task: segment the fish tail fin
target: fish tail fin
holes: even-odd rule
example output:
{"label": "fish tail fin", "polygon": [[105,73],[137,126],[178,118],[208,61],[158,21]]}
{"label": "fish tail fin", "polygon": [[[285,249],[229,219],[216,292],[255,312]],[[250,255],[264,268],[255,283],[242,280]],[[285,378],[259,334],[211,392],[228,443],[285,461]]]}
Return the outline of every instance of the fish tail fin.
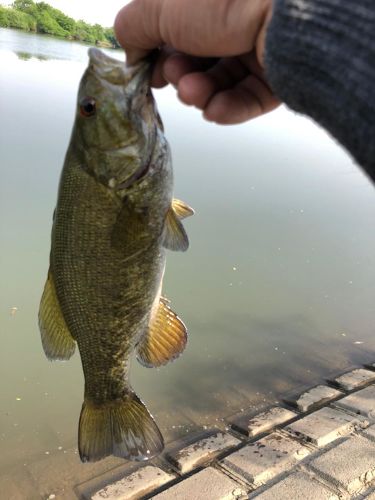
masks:
{"label": "fish tail fin", "polygon": [[79,436],[78,440],[80,457],[82,462],[94,462],[111,455],[131,460],[140,461],[148,460],[160,453],[164,447],[163,437],[152,416],[144,404],[134,392],[130,392],[122,399],[98,405],[85,400],[82,407],[79,423]]}

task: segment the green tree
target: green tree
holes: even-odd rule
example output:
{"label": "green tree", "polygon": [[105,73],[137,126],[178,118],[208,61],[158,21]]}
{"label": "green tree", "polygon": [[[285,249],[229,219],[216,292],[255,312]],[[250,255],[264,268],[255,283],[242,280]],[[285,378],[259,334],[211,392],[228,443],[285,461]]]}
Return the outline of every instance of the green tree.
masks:
{"label": "green tree", "polygon": [[119,48],[121,47],[115,36],[113,28],[106,28],[105,31],[105,36],[108,41],[113,48]]}
{"label": "green tree", "polygon": [[29,15],[23,12],[1,6],[0,7],[0,26],[5,27],[21,29],[27,31],[36,31],[36,23],[34,19]]}
{"label": "green tree", "polygon": [[76,21],[59,10],[42,1],[37,3],[32,0],[14,0],[11,8],[4,7],[0,5],[0,26],[5,27],[9,27],[53,35],[105,46],[119,47],[112,28],[103,28],[100,24],[90,25],[82,20]]}
{"label": "green tree", "polygon": [[36,4],[32,1],[34,0],[15,0],[12,5],[12,6],[15,10],[23,12],[33,16],[36,13],[37,9]]}

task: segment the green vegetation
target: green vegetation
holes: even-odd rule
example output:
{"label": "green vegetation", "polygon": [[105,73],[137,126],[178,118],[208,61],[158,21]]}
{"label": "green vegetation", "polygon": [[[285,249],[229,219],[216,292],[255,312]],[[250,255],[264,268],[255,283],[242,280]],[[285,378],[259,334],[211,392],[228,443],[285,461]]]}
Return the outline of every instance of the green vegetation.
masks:
{"label": "green vegetation", "polygon": [[13,28],[61,37],[67,39],[80,41],[105,47],[111,47],[120,48],[116,39],[112,28],[104,28],[98,24],[90,25],[82,20],[76,21],[57,9],[44,2],[38,2],[36,3],[32,0],[15,0],[11,7],[5,7],[0,4],[0,27]]}

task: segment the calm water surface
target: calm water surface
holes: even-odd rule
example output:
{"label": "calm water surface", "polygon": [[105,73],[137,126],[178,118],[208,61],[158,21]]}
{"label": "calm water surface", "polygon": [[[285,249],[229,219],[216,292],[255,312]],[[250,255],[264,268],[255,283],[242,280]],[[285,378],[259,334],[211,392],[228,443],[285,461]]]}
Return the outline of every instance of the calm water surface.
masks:
{"label": "calm water surface", "polygon": [[[132,383],[156,418],[167,440],[218,424],[218,419],[246,407],[269,404],[287,392],[321,380],[352,365],[375,359],[374,283],[375,279],[375,190],[343,150],[311,122],[282,109],[246,125],[224,128],[204,122],[196,110],[180,105],[172,88],[155,93],[174,157],[176,195],[196,208],[196,216],[185,223],[192,244],[187,254],[169,253],[164,291],[189,328],[190,338],[187,350],[177,362],[158,370],[148,370],[133,363]],[[77,86],[87,60],[87,46],[1,28],[0,33],[0,143],[1,171],[0,194],[0,342],[0,488],[10,498],[44,498],[53,492],[59,498],[72,498],[71,487],[121,462],[112,458],[95,465],[80,466],[76,453],[77,424],[83,395],[83,378],[78,354],[69,363],[49,363],[42,352],[37,324],[38,306],[47,271],[51,225],[59,176],[72,125]]]}

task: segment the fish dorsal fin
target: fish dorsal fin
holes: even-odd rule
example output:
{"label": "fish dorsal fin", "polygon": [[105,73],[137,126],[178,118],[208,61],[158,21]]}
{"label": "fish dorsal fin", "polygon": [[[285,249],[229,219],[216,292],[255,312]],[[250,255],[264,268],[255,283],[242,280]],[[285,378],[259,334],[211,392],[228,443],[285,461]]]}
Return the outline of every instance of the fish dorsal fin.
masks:
{"label": "fish dorsal fin", "polygon": [[192,208],[184,202],[178,199],[174,198],[172,201],[172,208],[175,213],[179,219],[183,219],[188,217],[194,215],[194,209]]}
{"label": "fish dorsal fin", "polygon": [[137,351],[137,358],[140,363],[147,367],[156,367],[161,366],[177,358],[185,348],[187,340],[187,331],[185,325],[181,320],[170,308],[166,299],[161,298],[156,313],[152,318],[149,325],[147,333],[138,346]]}
{"label": "fish dorsal fin", "polygon": [[68,329],[63,316],[61,310],[56,293],[55,287],[51,273],[49,271],[42,297],[39,312],[39,328],[40,328],[42,344],[46,355],[49,360],[67,360],[72,356],[75,350],[75,342]]}
{"label": "fish dorsal fin", "polygon": [[163,246],[169,250],[178,251],[186,251],[189,246],[189,242],[188,237],[184,228],[178,217],[172,207],[168,209],[167,216],[166,215],[163,237]]}

